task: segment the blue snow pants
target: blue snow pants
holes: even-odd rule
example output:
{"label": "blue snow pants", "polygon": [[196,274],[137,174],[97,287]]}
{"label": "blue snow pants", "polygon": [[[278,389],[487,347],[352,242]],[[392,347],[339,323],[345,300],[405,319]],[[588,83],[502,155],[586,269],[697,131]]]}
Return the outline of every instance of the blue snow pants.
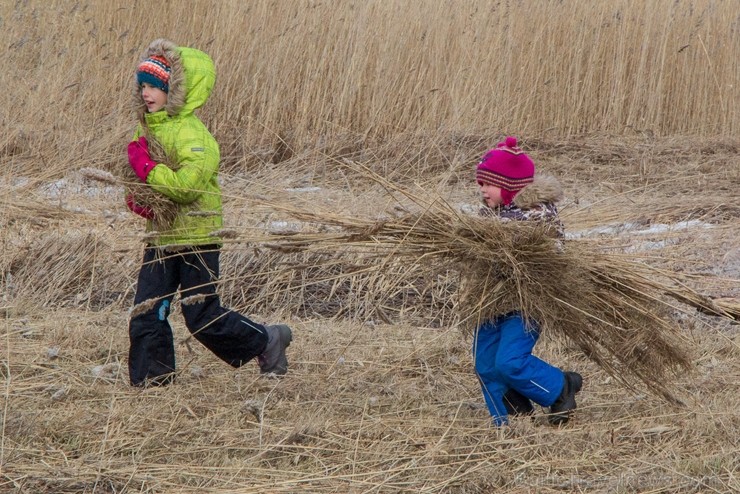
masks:
{"label": "blue snow pants", "polygon": [[503,400],[504,394],[510,389],[514,389],[527,398],[543,407],[547,407],[553,404],[561,393],[564,385],[564,375],[561,370],[532,355],[533,348],[539,337],[539,328],[532,320],[528,328],[520,312],[513,312],[483,323],[476,332],[473,343],[473,354],[475,369],[480,380],[483,396],[496,425],[508,424],[508,415]]}

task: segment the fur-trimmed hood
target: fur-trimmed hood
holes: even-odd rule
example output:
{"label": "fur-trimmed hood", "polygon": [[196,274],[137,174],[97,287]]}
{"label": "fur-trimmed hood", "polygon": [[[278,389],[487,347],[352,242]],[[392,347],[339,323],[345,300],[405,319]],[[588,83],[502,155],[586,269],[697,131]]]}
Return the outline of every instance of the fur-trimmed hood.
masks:
{"label": "fur-trimmed hood", "polygon": [[558,180],[552,175],[539,173],[534,176],[534,181],[523,189],[514,197],[513,204],[522,209],[531,209],[542,204],[555,204],[563,198],[563,192],[562,187]]}
{"label": "fur-trimmed hood", "polygon": [[[171,41],[163,39],[156,39],[144,51],[140,57],[139,63],[154,55],[163,56],[170,64],[171,70],[167,103],[164,108],[169,116],[186,115],[193,112],[204,104],[210,95],[216,80],[215,66],[211,58],[205,53],[196,49],[184,47],[179,47]],[[142,121],[147,111],[146,106],[141,96],[141,89],[134,79],[134,90],[137,114]]]}

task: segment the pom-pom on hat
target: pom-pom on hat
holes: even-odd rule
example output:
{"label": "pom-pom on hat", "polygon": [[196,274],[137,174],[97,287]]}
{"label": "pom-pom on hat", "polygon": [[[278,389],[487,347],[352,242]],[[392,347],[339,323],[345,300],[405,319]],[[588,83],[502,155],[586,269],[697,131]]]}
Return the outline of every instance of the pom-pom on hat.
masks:
{"label": "pom-pom on hat", "polygon": [[136,70],[137,84],[140,85],[146,82],[158,88],[167,93],[169,90],[169,84],[171,69],[170,65],[166,59],[161,56],[153,55],[140,63]]}
{"label": "pom-pom on hat", "polygon": [[525,187],[533,182],[535,167],[533,162],[517,145],[516,137],[509,136],[502,142],[498,143],[497,147],[487,152],[478,165],[476,173],[476,179],[479,184],[493,185],[515,194]]}

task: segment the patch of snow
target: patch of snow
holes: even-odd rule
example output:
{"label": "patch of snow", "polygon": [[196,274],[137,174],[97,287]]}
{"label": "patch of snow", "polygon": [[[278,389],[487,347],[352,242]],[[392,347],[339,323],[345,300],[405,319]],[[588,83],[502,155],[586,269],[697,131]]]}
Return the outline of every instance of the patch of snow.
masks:
{"label": "patch of snow", "polygon": [[626,232],[635,231],[640,226],[638,223],[629,222],[625,223],[603,225],[584,230],[576,231],[566,231],[566,239],[574,239],[586,237],[605,235],[617,235]]}
{"label": "patch of snow", "polygon": [[629,222],[599,226],[585,230],[566,232],[566,239],[572,239],[604,235],[618,235],[626,233],[637,235],[650,235],[670,233],[691,229],[708,229],[714,226],[710,224],[699,220],[688,220],[670,224],[657,223],[646,226],[642,223],[636,222]]}
{"label": "patch of snow", "polygon": [[738,247],[729,249],[723,257],[721,263],[716,267],[715,271],[720,275],[730,277],[728,278],[740,279],[740,247]]}
{"label": "patch of snow", "polygon": [[303,224],[299,222],[291,222],[280,220],[275,221],[271,221],[265,224],[266,229],[271,233],[296,232],[301,232]]}
{"label": "patch of snow", "polygon": [[99,183],[88,183],[88,181],[81,182],[77,180],[71,180],[67,178],[64,178],[45,184],[39,187],[39,192],[43,195],[51,199],[58,199],[62,197],[67,197],[71,195],[80,195],[91,198],[120,196],[124,193],[122,187],[110,185],[102,185]]}
{"label": "patch of snow", "polygon": [[296,192],[300,193],[307,192],[316,192],[322,190],[320,187],[312,186],[306,186],[308,187],[289,188],[285,189],[286,191],[291,192]]}
{"label": "patch of snow", "polygon": [[45,390],[50,396],[53,401],[61,401],[68,394],[68,390],[66,387],[57,385],[50,385],[45,388]]}
{"label": "patch of snow", "polygon": [[480,207],[478,206],[473,205],[465,203],[460,203],[462,204],[458,204],[458,209],[463,213],[469,215],[477,215],[479,211]]}
{"label": "patch of snow", "polygon": [[40,192],[44,195],[50,198],[56,198],[60,197],[63,193],[67,193],[69,188],[68,183],[66,179],[62,179],[40,186]]}
{"label": "patch of snow", "polygon": [[67,389],[62,387],[57,389],[52,392],[51,397],[52,401],[59,401],[63,400],[66,396],[68,392],[67,393]]}
{"label": "patch of snow", "polygon": [[713,227],[711,224],[698,220],[689,220],[671,224],[657,223],[649,226],[648,228],[637,230],[633,233],[644,235],[659,233],[668,233],[696,228],[709,229]]}
{"label": "patch of snow", "polygon": [[27,185],[30,181],[31,180],[27,177],[16,177],[11,181],[11,185],[14,187],[23,187]]}
{"label": "patch of snow", "polygon": [[91,373],[95,378],[110,381],[116,379],[119,373],[120,367],[119,363],[107,363],[109,364],[100,365],[96,366],[91,369]]}
{"label": "patch of snow", "polygon": [[624,252],[629,253],[662,249],[669,245],[672,245],[676,243],[676,241],[661,240],[663,241],[654,241],[638,242],[632,245],[628,246],[624,248]]}

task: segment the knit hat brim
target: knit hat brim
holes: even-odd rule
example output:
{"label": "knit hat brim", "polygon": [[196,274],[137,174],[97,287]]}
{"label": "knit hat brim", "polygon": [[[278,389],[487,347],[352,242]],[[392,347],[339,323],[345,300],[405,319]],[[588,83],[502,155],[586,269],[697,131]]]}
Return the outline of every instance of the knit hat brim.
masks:
{"label": "knit hat brim", "polygon": [[476,172],[476,179],[479,184],[483,184],[492,185],[508,191],[517,192],[521,190],[528,185],[532,183],[534,177],[513,178],[505,176],[483,168],[479,168]]}
{"label": "knit hat brim", "polygon": [[141,62],[137,68],[137,83],[140,85],[144,83],[148,83],[166,92],[169,92],[169,83],[171,72],[171,63],[165,58],[158,55],[152,55]]}
{"label": "knit hat brim", "polygon": [[165,83],[160,79],[154,75],[147,72],[139,71],[137,74],[137,84],[140,86],[145,83],[149,84],[165,92],[169,92],[169,85]]}

